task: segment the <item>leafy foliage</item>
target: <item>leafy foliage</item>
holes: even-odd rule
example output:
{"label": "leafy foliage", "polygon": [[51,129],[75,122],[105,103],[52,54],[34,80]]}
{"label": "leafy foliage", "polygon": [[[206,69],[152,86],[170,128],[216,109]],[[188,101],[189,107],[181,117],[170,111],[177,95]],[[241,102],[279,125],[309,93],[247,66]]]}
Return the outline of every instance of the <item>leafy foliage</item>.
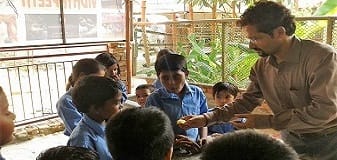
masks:
{"label": "leafy foliage", "polygon": [[[189,77],[189,81],[196,83],[200,83],[213,84],[220,81],[226,81],[231,82],[241,87],[246,87],[251,66],[254,64],[258,57],[258,55],[256,54],[245,45],[241,43],[230,43],[226,45],[222,45],[220,40],[218,38],[212,42],[208,43],[203,39],[198,40],[196,36],[193,34],[188,37],[191,44],[191,49],[187,52],[182,45],[178,45],[178,52],[185,56],[188,61],[188,66],[190,73]],[[224,47],[224,56],[222,53],[222,47]]]}

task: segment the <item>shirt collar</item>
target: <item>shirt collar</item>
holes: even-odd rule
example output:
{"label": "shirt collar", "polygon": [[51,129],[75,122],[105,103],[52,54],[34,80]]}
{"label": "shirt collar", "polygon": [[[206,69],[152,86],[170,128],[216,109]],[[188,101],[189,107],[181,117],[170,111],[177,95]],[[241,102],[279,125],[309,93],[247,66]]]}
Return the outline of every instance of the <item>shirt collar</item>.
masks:
{"label": "shirt collar", "polygon": [[[301,47],[302,47],[301,43],[301,39],[295,36],[292,37],[292,42],[290,48],[287,52],[287,54],[284,60],[284,62],[289,63],[299,63],[300,59]],[[276,60],[274,56],[269,56],[267,60],[272,64],[272,65],[277,66]]]}
{"label": "shirt collar", "polygon": [[102,135],[104,135],[105,126],[101,124],[98,123],[85,114],[84,115],[82,119],[85,124],[87,124],[87,126],[94,130],[97,134]]}
{"label": "shirt collar", "polygon": [[286,62],[295,63],[299,63],[300,60],[301,46],[302,48],[301,41],[298,37],[294,36],[293,35],[292,42],[292,43],[287,55],[286,54],[285,60]]}
{"label": "shirt collar", "polygon": [[[178,97],[178,95],[174,93],[170,93],[165,89],[167,88],[164,87],[160,88],[160,89],[162,93],[162,97],[164,98],[177,97]],[[185,83],[184,87],[185,89],[184,94],[192,93],[193,91],[188,84],[186,80]]]}

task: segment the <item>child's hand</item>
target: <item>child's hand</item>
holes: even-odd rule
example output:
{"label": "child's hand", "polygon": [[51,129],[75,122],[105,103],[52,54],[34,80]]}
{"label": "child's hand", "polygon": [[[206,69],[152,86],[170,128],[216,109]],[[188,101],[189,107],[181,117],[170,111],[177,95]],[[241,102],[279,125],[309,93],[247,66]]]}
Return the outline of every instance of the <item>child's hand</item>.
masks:
{"label": "child's hand", "polygon": [[115,74],[117,75],[112,75],[111,78],[116,81],[119,81],[120,79],[119,75]]}
{"label": "child's hand", "polygon": [[195,142],[191,140],[186,136],[182,135],[177,135],[175,139],[174,149],[175,148],[180,148],[188,152],[185,154],[193,154],[200,153],[201,151],[201,146],[199,145]]}

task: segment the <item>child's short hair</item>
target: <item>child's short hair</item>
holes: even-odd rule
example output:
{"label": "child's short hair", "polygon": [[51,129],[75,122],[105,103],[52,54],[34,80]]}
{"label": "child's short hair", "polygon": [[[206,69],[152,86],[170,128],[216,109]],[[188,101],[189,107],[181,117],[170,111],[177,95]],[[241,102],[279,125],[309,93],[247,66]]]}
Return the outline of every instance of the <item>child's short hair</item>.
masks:
{"label": "child's short hair", "polygon": [[157,108],[152,107],[142,108],[136,107],[134,108],[129,108],[124,110],[112,118],[107,124],[105,132],[109,149],[114,158],[120,160],[157,160],[164,159],[165,155],[169,152],[174,142],[174,135],[170,120],[166,114],[161,110]]}
{"label": "child's short hair", "polygon": [[214,98],[216,94],[221,91],[225,91],[229,93],[235,97],[233,98],[236,98],[239,92],[239,91],[238,87],[233,84],[229,82],[219,82],[215,84],[212,89],[213,93],[214,94],[212,94]]}
{"label": "child's short hair", "polygon": [[71,76],[69,79],[70,81],[68,82],[72,85],[70,86],[74,86],[74,84],[80,76],[80,74],[87,75],[98,73],[102,70],[104,69],[100,64],[99,62],[94,59],[88,58],[83,58],[85,59],[81,59],[73,66]]}
{"label": "child's short hair", "polygon": [[149,89],[151,93],[155,90],[155,89],[154,85],[150,84],[140,84],[142,85],[138,85],[135,90],[138,91],[136,90],[145,89]]}
{"label": "child's short hair", "polygon": [[156,61],[162,57],[163,56],[169,54],[175,54],[175,53],[172,49],[166,48],[162,49],[160,49],[158,53],[157,52]]}
{"label": "child's short hair", "polygon": [[73,88],[72,95],[73,101],[78,110],[83,113],[88,113],[89,111],[90,106],[103,106],[104,103],[108,100],[117,96],[120,91],[119,91],[117,82],[116,82],[110,78],[106,77],[94,76],[87,76],[77,81],[79,82],[75,84],[74,90]]}
{"label": "child's short hair", "polygon": [[206,146],[202,152],[201,160],[220,160],[227,159],[234,160],[245,159],[249,159],[278,160],[299,160],[298,156],[294,149],[285,143],[273,138],[267,134],[263,134],[253,130],[246,129],[234,132],[227,133],[220,137],[215,139]]}
{"label": "child's short hair", "polygon": [[162,71],[178,71],[180,70],[186,73],[188,73],[187,64],[185,57],[181,55],[175,54],[167,54],[158,59],[155,64],[155,69],[158,77]]}
{"label": "child's short hair", "polygon": [[96,56],[95,60],[96,60],[101,63],[101,64],[107,68],[115,64],[117,64],[118,68],[117,74],[120,74],[120,68],[118,62],[118,61],[112,54],[105,52],[102,53]]}
{"label": "child's short hair", "polygon": [[46,150],[40,153],[36,159],[37,160],[99,160],[99,158],[98,154],[94,151],[90,149],[81,147],[69,146],[56,146],[58,147],[53,147]]}

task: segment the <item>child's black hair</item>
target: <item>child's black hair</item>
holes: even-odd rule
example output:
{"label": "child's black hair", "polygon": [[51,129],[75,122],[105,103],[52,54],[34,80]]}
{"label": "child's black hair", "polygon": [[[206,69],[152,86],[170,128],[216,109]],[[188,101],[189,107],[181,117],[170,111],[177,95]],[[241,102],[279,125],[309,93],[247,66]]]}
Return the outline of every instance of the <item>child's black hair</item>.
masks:
{"label": "child's black hair", "polygon": [[155,89],[154,85],[150,84],[140,84],[142,85],[138,85],[135,90],[138,91],[136,90],[145,89],[149,89],[151,93],[155,90]]}
{"label": "child's black hair", "polygon": [[158,77],[162,71],[178,71],[180,70],[186,73],[188,73],[187,64],[185,57],[181,55],[175,54],[168,54],[161,57],[157,60],[155,64],[155,69]]}
{"label": "child's black hair", "polygon": [[117,82],[116,82],[110,78],[105,77],[93,76],[87,76],[82,79],[81,79],[76,83],[72,93],[73,102],[79,111],[83,113],[88,113],[91,106],[99,107],[103,105],[106,101],[117,96],[119,91]]}
{"label": "child's black hair", "polygon": [[219,82],[215,84],[212,89],[213,92],[212,93],[213,97],[215,97],[215,95],[219,92],[224,90],[225,91],[229,93],[235,97],[233,98],[236,98],[239,92],[239,91],[238,87],[231,83],[227,82]]}
{"label": "child's black hair", "polygon": [[[83,58],[85,59],[81,59],[73,66],[72,70],[71,77],[68,78],[68,84],[69,82],[70,86],[74,86],[75,82],[77,81],[81,74],[84,75],[88,75],[98,73],[102,70],[104,69],[100,64],[99,62],[94,59],[90,58]],[[68,87],[70,88],[69,85]]]}
{"label": "child's black hair", "polygon": [[118,72],[117,73],[119,76],[120,72],[120,68],[118,62],[118,61],[112,54],[105,52],[102,53],[96,56],[95,60],[96,60],[101,63],[101,64],[107,68],[115,64],[117,64],[118,68]]}

